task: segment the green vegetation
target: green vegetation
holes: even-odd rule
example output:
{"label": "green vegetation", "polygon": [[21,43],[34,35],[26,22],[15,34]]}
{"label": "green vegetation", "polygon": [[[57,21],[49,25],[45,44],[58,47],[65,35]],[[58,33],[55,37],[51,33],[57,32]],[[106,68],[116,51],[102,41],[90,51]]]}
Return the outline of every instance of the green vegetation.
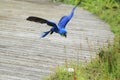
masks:
{"label": "green vegetation", "polygon": [[[71,67],[74,68],[74,72],[70,72],[65,69],[66,67],[67,66],[58,67],[56,70],[55,74],[50,76],[47,80],[120,80],[120,0],[82,0],[82,2],[80,6],[84,7],[83,8],[88,10],[99,17],[99,18],[103,20],[110,25],[111,29],[115,36],[114,40],[114,44],[109,44],[108,47],[104,47],[100,49],[97,53],[98,54],[95,59],[91,60],[91,62],[83,66],[84,65],[72,64]],[[55,1],[60,1],[66,3],[75,4],[80,0],[57,0]]]}

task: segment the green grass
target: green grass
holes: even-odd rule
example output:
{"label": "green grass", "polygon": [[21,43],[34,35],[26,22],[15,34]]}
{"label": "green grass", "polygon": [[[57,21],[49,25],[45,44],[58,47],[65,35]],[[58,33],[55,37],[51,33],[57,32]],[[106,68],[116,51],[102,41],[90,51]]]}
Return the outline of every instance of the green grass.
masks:
{"label": "green grass", "polygon": [[[107,47],[101,48],[99,52],[96,54],[98,54],[95,59],[92,59],[91,62],[85,65],[79,64],[79,65],[75,63],[74,62],[69,65],[66,65],[66,64],[62,66],[56,68],[55,72],[56,73],[51,75],[45,80],[120,80],[120,56],[119,51],[120,47],[119,49],[119,44],[117,40],[114,44],[114,45],[109,46]],[[69,67],[74,69],[74,72],[70,72],[66,70],[66,68],[70,68]]]}
{"label": "green grass", "polygon": [[[62,66],[57,68],[54,74],[50,76],[45,80],[120,80],[120,5],[120,0],[82,0],[82,4],[80,6],[87,10],[91,12],[110,25],[111,30],[114,34],[115,36],[113,44],[109,44],[108,47],[104,47],[99,50],[96,54],[98,54],[95,59],[92,59],[91,62],[83,66],[84,65],[78,64],[71,64],[71,67],[74,68],[74,72],[68,72],[68,71],[64,69],[67,68],[66,66]],[[66,3],[72,4],[76,4],[79,0],[57,0],[55,1],[60,1]]]}

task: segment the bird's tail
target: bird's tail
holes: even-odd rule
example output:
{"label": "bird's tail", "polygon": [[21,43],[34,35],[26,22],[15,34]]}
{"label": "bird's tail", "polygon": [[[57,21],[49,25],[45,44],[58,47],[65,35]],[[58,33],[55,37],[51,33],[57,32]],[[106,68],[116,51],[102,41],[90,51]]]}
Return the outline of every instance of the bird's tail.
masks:
{"label": "bird's tail", "polygon": [[43,38],[49,34],[51,32],[49,31],[45,31],[47,32],[44,32],[41,34],[41,38]]}

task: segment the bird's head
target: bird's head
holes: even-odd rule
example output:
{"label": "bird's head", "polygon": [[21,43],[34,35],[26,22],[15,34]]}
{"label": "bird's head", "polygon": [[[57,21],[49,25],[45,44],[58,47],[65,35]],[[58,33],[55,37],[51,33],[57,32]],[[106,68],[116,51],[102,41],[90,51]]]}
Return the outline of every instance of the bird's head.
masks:
{"label": "bird's head", "polygon": [[59,32],[61,36],[67,37],[67,31],[65,29],[61,29]]}

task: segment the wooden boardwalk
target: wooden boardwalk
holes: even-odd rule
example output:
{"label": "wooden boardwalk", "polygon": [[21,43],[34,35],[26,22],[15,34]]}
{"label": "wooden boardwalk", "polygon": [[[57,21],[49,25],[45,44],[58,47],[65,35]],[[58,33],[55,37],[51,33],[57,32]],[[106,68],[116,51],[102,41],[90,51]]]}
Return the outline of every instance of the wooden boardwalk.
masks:
{"label": "wooden boardwalk", "polygon": [[58,22],[60,18],[64,15],[68,15],[71,10],[73,6],[69,5],[62,4],[56,3],[52,3],[46,0],[0,0],[0,80],[42,80],[42,78],[48,75],[53,72],[54,68],[59,65],[62,65],[65,61],[66,60],[78,60],[84,62],[89,61],[91,57],[95,57],[95,53],[98,49],[100,46],[107,45],[108,40],[113,40],[113,33],[110,32],[109,26],[89,12],[84,10],[81,8],[77,8],[75,12],[75,14],[73,18],[67,26],[68,33],[68,37],[67,38],[61,37],[61,36],[57,34],[49,35],[45,38],[44,39],[40,39],[39,34],[51,28],[46,25],[32,22],[31,22],[24,20],[29,16],[36,16],[50,19],[54,21]]}

